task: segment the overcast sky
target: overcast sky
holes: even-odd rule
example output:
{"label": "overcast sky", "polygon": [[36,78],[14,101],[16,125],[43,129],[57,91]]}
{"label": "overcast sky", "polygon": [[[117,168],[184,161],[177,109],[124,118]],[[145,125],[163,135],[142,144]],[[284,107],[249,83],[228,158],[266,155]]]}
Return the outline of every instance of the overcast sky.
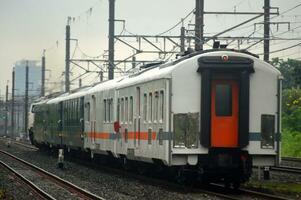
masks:
{"label": "overcast sky", "polygon": [[[47,68],[52,71],[46,73],[52,82],[59,81],[60,75],[64,71],[65,33],[65,26],[67,22],[67,17],[71,16],[76,20],[71,25],[72,38],[79,39],[78,48],[73,57],[84,58],[82,52],[90,56],[97,56],[102,54],[107,48],[108,22],[108,0],[0,0],[0,62],[1,70],[0,77],[1,95],[3,95],[5,86],[7,80],[11,80],[11,72],[15,62],[22,59],[29,59],[40,60],[42,55],[43,49],[46,49]],[[158,34],[170,28],[193,9],[195,5],[195,0],[122,0],[116,0],[116,19],[121,19],[126,20],[126,30],[135,34]],[[264,0],[205,0],[205,11],[262,11],[263,4]],[[292,22],[291,29],[288,33],[281,34],[289,29],[286,25],[280,25],[278,31],[276,26],[272,26],[272,35],[287,38],[300,38],[301,12],[301,6],[273,19],[273,21],[288,21]],[[208,35],[221,31],[251,17],[252,16],[235,16],[205,15],[205,34]],[[280,13],[300,4],[300,0],[271,0],[271,6],[280,8]],[[272,54],[271,57],[279,56],[283,58],[289,57],[294,58],[301,58],[300,46],[292,49],[278,53]],[[238,30],[225,34],[225,36],[246,36],[254,31],[254,26],[250,23],[243,26],[249,28],[238,28]],[[298,43],[300,41],[275,41],[271,43],[271,49],[275,50]],[[117,58],[122,58],[125,54],[125,50],[132,51],[117,43],[116,50]],[[255,53],[261,53],[263,48],[259,45],[250,50]],[[116,21],[116,35],[122,30],[122,24]],[[166,34],[179,35],[179,26]],[[190,21],[194,23],[193,16],[189,16],[184,22],[186,27]],[[262,36],[262,30],[259,26],[255,36]],[[92,76],[87,78],[90,82],[96,79]],[[260,22],[264,19],[261,18],[256,21]],[[73,41],[72,50],[75,45]],[[232,45],[237,46],[237,42]],[[128,34],[126,31],[122,34]],[[77,69],[73,68],[76,73]]]}

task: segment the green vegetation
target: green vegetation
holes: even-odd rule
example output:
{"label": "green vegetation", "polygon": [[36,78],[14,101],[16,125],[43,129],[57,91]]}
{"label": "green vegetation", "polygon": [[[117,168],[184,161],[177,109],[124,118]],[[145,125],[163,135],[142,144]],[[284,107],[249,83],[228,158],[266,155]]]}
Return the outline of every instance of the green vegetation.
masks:
{"label": "green vegetation", "polygon": [[262,191],[267,191],[271,192],[275,194],[282,194],[280,195],[286,194],[290,195],[299,194],[301,193],[301,185],[297,183],[287,183],[271,182],[253,181],[248,182],[250,183],[245,184],[246,187],[250,188],[255,188]]}
{"label": "green vegetation", "polygon": [[280,70],[284,78],[283,83],[282,113],[282,156],[301,157],[301,88],[300,90],[301,82],[301,61],[297,60],[289,59],[286,61],[277,58],[272,60],[272,64]]}

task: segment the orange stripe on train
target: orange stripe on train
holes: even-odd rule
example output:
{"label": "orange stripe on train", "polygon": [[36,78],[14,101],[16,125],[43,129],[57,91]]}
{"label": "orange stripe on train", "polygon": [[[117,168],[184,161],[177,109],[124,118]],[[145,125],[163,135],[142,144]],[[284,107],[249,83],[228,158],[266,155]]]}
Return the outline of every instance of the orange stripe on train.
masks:
{"label": "orange stripe on train", "polygon": [[[88,134],[87,132],[87,137],[91,138],[100,139],[110,139],[111,133],[103,132],[89,132]],[[140,132],[140,136],[139,137],[139,132],[128,132],[128,134],[127,139],[132,140],[134,140],[136,136],[137,141],[140,137],[140,140],[148,140],[148,132]],[[156,132],[152,132],[151,138],[152,140],[156,140]],[[125,140],[125,132],[123,132],[122,135]]]}

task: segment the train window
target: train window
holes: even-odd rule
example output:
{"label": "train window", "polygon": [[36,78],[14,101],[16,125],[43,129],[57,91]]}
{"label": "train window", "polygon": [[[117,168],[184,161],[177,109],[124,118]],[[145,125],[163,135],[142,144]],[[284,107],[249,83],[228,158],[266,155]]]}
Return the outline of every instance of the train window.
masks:
{"label": "train window", "polygon": [[156,123],[158,119],[158,115],[159,103],[159,93],[157,92],[155,92],[154,108],[154,120]]}
{"label": "train window", "polygon": [[148,130],[148,144],[152,144],[152,130],[150,127]]}
{"label": "train window", "polygon": [[163,129],[161,128],[160,127],[158,135],[159,139],[159,145],[163,145]]}
{"label": "train window", "polygon": [[274,144],[275,128],[275,116],[273,115],[269,115],[265,114],[261,116],[261,147],[264,148],[274,148]]}
{"label": "train window", "polygon": [[215,112],[216,116],[231,116],[232,114],[232,88],[230,84],[218,84],[216,85],[215,102]]}
{"label": "train window", "polygon": [[148,121],[147,120],[147,94],[144,94],[143,106],[143,110],[144,114],[143,112],[144,116],[144,122]]}
{"label": "train window", "polygon": [[181,114],[175,114],[174,117],[174,147],[179,148],[185,148],[183,147],[192,148],[197,148],[199,139],[198,140],[199,132],[199,113],[191,113],[185,114],[179,113]]}
{"label": "train window", "polygon": [[87,121],[90,121],[90,103],[86,103],[85,108],[86,106],[87,113],[86,111],[87,115],[86,117]]}
{"label": "train window", "polygon": [[107,101],[105,98],[104,103],[104,111],[103,109],[104,117],[104,122],[108,121],[107,120]]}
{"label": "train window", "polygon": [[160,101],[159,112],[160,122],[163,122],[164,118],[164,91],[160,91]]}
{"label": "train window", "polygon": [[110,103],[110,122],[114,121],[113,120],[113,98],[111,98]]}
{"label": "train window", "polygon": [[122,98],[121,101],[121,122],[124,122],[124,98]]}
{"label": "train window", "polygon": [[125,97],[125,122],[128,122],[128,113],[129,115],[128,110],[128,97]]}
{"label": "train window", "polygon": [[120,121],[120,100],[118,97],[117,104],[117,121]]}
{"label": "train window", "polygon": [[153,117],[153,104],[152,93],[149,93],[149,103],[148,107],[149,111],[148,109],[149,113],[149,115],[148,120],[151,121],[152,121]]}
{"label": "train window", "polygon": [[108,103],[107,108],[107,122],[110,122],[111,120],[111,99],[107,99],[107,105]]}
{"label": "train window", "polygon": [[132,122],[133,122],[133,98],[131,95],[130,99],[130,103],[129,114],[129,121]]}
{"label": "train window", "polygon": [[128,129],[125,129],[124,137],[125,139],[126,144],[128,141]]}

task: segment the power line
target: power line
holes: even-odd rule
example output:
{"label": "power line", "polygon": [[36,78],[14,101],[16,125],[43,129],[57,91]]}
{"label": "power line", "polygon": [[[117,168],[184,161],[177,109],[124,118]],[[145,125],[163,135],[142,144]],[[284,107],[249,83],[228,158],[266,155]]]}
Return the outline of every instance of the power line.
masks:
{"label": "power line", "polygon": [[159,36],[163,35],[168,32],[169,32],[174,29],[178,26],[192,14],[195,10],[194,8],[192,11],[188,13],[188,14],[177,23],[167,30],[156,35]]}
{"label": "power line", "polygon": [[[295,47],[301,45],[301,43],[296,44],[285,48],[284,48],[272,51],[270,51],[270,54],[279,52],[287,50]],[[259,53],[261,54],[256,54],[259,55],[263,55],[263,53]]]}

